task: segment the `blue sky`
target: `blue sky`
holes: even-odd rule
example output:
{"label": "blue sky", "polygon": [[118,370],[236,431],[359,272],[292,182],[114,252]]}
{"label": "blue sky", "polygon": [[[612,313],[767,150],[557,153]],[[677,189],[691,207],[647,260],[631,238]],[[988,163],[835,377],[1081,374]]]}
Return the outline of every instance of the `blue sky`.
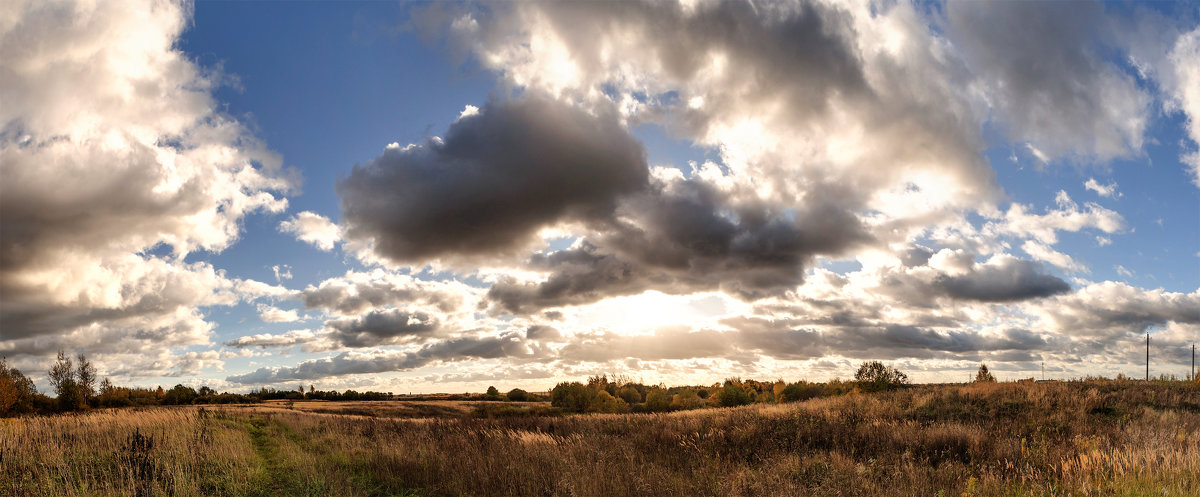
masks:
{"label": "blue sky", "polygon": [[1007,379],[1031,376],[1043,360],[1055,376],[1136,374],[1142,334],[1155,335],[1155,373],[1187,375],[1186,351],[1200,331],[1200,36],[1195,5],[1162,3],[766,3],[719,2],[671,4],[242,2],[16,5],[0,39],[0,102],[28,102],[0,112],[4,235],[0,351],[20,368],[43,371],[56,349],[86,352],[117,382],[147,385],[185,383],[234,390],[298,384],[393,391],[476,391],[490,386],[544,389],[559,381],[607,371],[670,383],[711,383],[727,376],[823,379],[848,376],[862,360],[886,360],[923,382],[973,370],[982,361]]}

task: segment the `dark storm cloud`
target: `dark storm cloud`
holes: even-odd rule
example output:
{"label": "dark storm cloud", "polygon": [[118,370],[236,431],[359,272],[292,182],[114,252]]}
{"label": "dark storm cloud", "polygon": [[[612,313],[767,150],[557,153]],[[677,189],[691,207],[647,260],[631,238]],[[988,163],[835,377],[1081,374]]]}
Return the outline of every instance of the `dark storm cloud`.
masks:
{"label": "dark storm cloud", "polygon": [[472,338],[466,337],[429,344],[414,352],[379,355],[353,355],[349,353],[342,353],[330,358],[306,361],[292,367],[262,368],[247,374],[230,376],[227,381],[243,384],[268,384],[286,381],[311,380],[354,374],[364,374],[411,370],[438,361],[451,361],[465,359],[494,359],[508,356],[519,343],[516,339],[502,337]]}
{"label": "dark storm cloud", "polygon": [[1015,259],[1006,259],[997,264],[978,265],[970,273],[959,276],[941,275],[934,280],[933,286],[952,298],[985,302],[1011,302],[1051,296],[1069,292],[1072,286],[1058,277],[1044,273],[1040,264],[1030,261]]}
{"label": "dark storm cloud", "polygon": [[805,267],[816,255],[833,255],[872,240],[859,218],[846,207],[821,200],[806,208],[782,210],[756,203],[741,204],[696,178],[665,185],[657,185],[652,193],[630,199],[621,211],[625,219],[576,248],[532,256],[528,264],[533,268],[552,272],[543,282],[525,283],[503,278],[489,289],[488,297],[510,312],[525,313],[548,307],[591,303],[610,296],[635,294],[650,288],[672,294],[717,289],[748,299],[782,294],[803,282]]}
{"label": "dark storm cloud", "polygon": [[348,238],[374,241],[375,253],[395,261],[418,262],[446,255],[487,255],[518,247],[528,242],[538,229],[565,220],[596,221],[610,218],[618,196],[644,189],[649,175],[644,150],[610,112],[594,116],[565,104],[530,92],[519,99],[492,101],[477,114],[465,116],[450,126],[444,140],[432,139],[422,145],[403,148],[391,147],[373,161],[355,166],[349,176],[337,184]]}
{"label": "dark storm cloud", "polygon": [[434,335],[440,330],[439,321],[432,315],[421,312],[411,312],[395,309],[373,311],[359,317],[332,320],[325,323],[328,330],[327,337],[345,347],[369,347],[425,340]]}

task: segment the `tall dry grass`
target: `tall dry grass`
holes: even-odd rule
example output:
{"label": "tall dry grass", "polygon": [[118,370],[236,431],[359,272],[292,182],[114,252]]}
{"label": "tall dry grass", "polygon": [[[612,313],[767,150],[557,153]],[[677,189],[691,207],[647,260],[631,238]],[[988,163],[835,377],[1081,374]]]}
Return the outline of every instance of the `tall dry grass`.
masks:
{"label": "tall dry grass", "polygon": [[[914,388],[895,392],[816,399],[801,403],[667,413],[552,417],[405,419],[346,416],[277,409],[205,411],[172,409],[97,413],[86,416],[24,419],[3,425],[0,495],[168,495],[511,495],[515,496],[712,495],[1173,495],[1200,495],[1200,390],[1192,383],[1079,382],[1053,384],[997,384]],[[148,474],[130,453],[130,433],[150,434],[155,440]]]}

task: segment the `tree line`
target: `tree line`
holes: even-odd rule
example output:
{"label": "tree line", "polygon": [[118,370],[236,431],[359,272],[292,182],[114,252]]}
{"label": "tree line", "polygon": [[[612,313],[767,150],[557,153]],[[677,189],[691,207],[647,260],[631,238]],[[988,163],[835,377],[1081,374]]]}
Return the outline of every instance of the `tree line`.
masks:
{"label": "tree line", "polygon": [[[550,391],[551,405],[566,412],[622,413],[627,412],[659,412],[696,409],[704,407],[733,407],[757,403],[781,403],[796,402],[818,397],[842,395],[854,392],[877,392],[906,387],[911,383],[905,373],[877,361],[862,362],[852,382],[835,379],[825,383],[809,382],[804,380],[788,383],[781,379],[773,382],[734,377],[710,386],[649,386],[620,377],[610,380],[607,375],[591,376],[586,382],[560,382]],[[986,373],[986,366],[981,366],[982,371]]]}
{"label": "tree line", "polygon": [[387,400],[393,398],[391,393],[347,390],[343,392],[317,390],[312,384],[306,389],[302,384],[295,391],[266,388],[247,394],[219,392],[207,386],[196,389],[179,383],[170,389],[116,386],[107,377],[97,381],[97,370],[83,353],[72,357],[61,350],[47,373],[55,398],[39,393],[32,380],[15,367],[10,367],[5,358],[0,358],[0,418],[28,414],[47,414],[82,411],[87,409],[166,405],[254,403],[278,399],[349,400]]}

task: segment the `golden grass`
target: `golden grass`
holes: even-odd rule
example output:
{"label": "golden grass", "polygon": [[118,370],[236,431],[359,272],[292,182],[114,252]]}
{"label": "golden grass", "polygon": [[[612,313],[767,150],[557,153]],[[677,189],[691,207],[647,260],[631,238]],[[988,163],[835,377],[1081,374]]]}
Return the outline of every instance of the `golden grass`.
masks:
{"label": "golden grass", "polygon": [[[550,496],[837,495],[1170,495],[1200,495],[1200,389],[1180,383],[1080,382],[1055,384],[1009,384],[921,387],[891,393],[815,399],[801,403],[654,414],[598,415],[482,419],[452,415],[422,418],[330,414],[371,408],[383,413],[408,410],[404,404],[306,403],[208,408],[167,408],[97,412],[76,416],[26,418],[0,425],[0,495],[546,495]],[[140,450],[132,434],[151,436],[154,447]],[[472,408],[446,405],[446,409],[468,412]]]}

